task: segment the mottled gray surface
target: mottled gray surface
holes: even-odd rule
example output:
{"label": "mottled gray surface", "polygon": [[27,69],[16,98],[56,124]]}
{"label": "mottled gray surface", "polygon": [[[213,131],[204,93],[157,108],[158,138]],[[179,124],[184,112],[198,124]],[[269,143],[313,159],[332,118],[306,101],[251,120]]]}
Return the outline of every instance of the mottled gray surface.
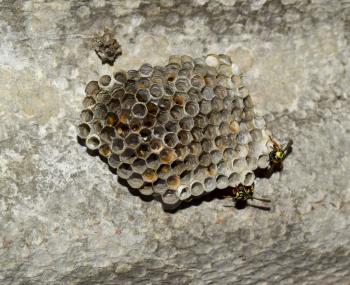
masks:
{"label": "mottled gray surface", "polygon": [[[17,1],[1,0],[0,5],[0,223],[0,284],[271,284],[350,284],[350,186],[349,182],[350,108],[350,2],[346,0],[269,0],[119,1]],[[249,207],[243,210],[222,207],[230,201],[210,199],[173,214],[165,213],[157,201],[146,202],[128,192],[98,157],[92,157],[76,142],[76,129],[85,83],[112,69],[102,65],[89,46],[89,39],[106,26],[115,28],[124,53],[113,69],[138,67],[145,59],[153,64],[163,64],[170,53],[197,55],[228,52],[247,74],[246,80],[259,110],[263,113],[274,112],[269,125],[275,136],[283,140],[291,136],[295,141],[294,151],[285,162],[285,171],[257,181],[258,195],[272,198],[272,211],[266,212]]]}

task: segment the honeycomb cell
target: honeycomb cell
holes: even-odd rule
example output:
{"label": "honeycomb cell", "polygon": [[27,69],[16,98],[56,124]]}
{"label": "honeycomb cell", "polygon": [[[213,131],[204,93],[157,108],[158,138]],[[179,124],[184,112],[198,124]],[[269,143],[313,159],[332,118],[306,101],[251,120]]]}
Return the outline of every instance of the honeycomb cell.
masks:
{"label": "honeycomb cell", "polygon": [[129,80],[133,80],[134,81],[138,79],[139,78],[139,74],[137,70],[130,70],[128,71],[127,72],[127,81],[123,83],[125,83]]}
{"label": "honeycomb cell", "polygon": [[133,133],[129,134],[126,138],[125,141],[128,145],[132,147],[136,147],[140,142],[140,137],[139,135],[135,133]]}
{"label": "honeycomb cell", "polygon": [[187,146],[180,144],[178,144],[175,148],[175,152],[178,159],[184,159],[188,152],[188,150]]}
{"label": "honeycomb cell", "polygon": [[240,159],[235,159],[232,164],[232,166],[235,172],[242,172],[246,167],[246,160],[243,158],[238,158]]}
{"label": "honeycomb cell", "polygon": [[87,96],[94,96],[98,93],[100,89],[97,81],[91,81],[86,85],[85,92]]}
{"label": "honeycomb cell", "polygon": [[191,196],[191,192],[189,187],[180,187],[177,191],[177,196],[178,196],[180,200],[185,200],[189,198]]}
{"label": "honeycomb cell", "polygon": [[268,155],[260,155],[258,159],[258,167],[261,168],[267,168],[269,165],[269,159]]}
{"label": "honeycomb cell", "polygon": [[156,84],[153,84],[150,88],[150,94],[155,98],[161,98],[163,94],[163,89],[160,85]]}
{"label": "honeycomb cell", "polygon": [[173,102],[177,105],[182,106],[180,107],[184,106],[187,95],[186,97],[186,93],[178,92],[173,96]]}
{"label": "honeycomb cell", "polygon": [[211,112],[211,113],[207,115],[209,116],[207,118],[208,124],[214,125],[218,126],[221,122],[222,117],[222,113],[216,112]]}
{"label": "honeycomb cell", "polygon": [[189,144],[192,140],[192,137],[191,132],[184,130],[180,130],[178,133],[177,137],[181,144],[185,145]]}
{"label": "honeycomb cell", "polygon": [[151,85],[151,83],[149,79],[147,78],[140,78],[136,83],[136,87],[138,90],[142,90],[149,89]]}
{"label": "honeycomb cell", "polygon": [[114,74],[114,78],[117,82],[121,84],[125,84],[128,78],[127,74],[126,73],[122,71],[119,71]]}
{"label": "honeycomb cell", "polygon": [[199,156],[199,161],[200,165],[205,166],[209,166],[212,162],[211,155],[208,153],[202,153],[200,157]]}
{"label": "honeycomb cell", "polygon": [[147,114],[145,118],[143,120],[143,126],[147,128],[151,128],[155,125],[156,121],[156,117],[155,117],[152,115],[151,114]]}
{"label": "honeycomb cell", "polygon": [[139,118],[141,119],[145,117],[147,113],[147,109],[145,105],[146,104],[140,103],[135,104],[132,108],[132,115],[133,113],[134,117]]}
{"label": "honeycomb cell", "polygon": [[164,140],[164,141],[167,146],[172,148],[175,147],[178,142],[177,135],[174,133],[169,133],[165,135]]}
{"label": "honeycomb cell", "polygon": [[168,177],[167,181],[167,185],[169,189],[171,189],[176,190],[180,185],[180,176],[176,175],[171,175],[173,176]]}
{"label": "honeycomb cell", "polygon": [[121,160],[122,161],[126,163],[132,164],[136,157],[136,153],[135,153],[134,149],[130,148],[126,148],[121,154],[120,156]]}
{"label": "honeycomb cell", "polygon": [[214,97],[215,96],[214,91],[212,87],[207,87],[209,86],[205,87],[202,91],[202,95],[205,100],[212,100]]}
{"label": "honeycomb cell", "polygon": [[96,135],[92,134],[94,135],[89,135],[86,140],[86,145],[89,149],[93,150],[98,149],[101,143],[100,138]]}
{"label": "honeycomb cell", "polygon": [[150,152],[150,148],[148,144],[141,144],[141,145],[137,147],[136,152],[136,153],[139,158],[143,158],[147,157]]}
{"label": "honeycomb cell", "polygon": [[188,93],[187,91],[190,100],[193,101],[198,102],[202,99],[201,92],[197,89],[195,87],[191,87],[188,91]]}
{"label": "honeycomb cell", "polygon": [[238,144],[235,149],[235,151],[238,157],[240,158],[244,158],[248,155],[249,149],[250,148],[246,145],[244,145]]}
{"label": "honeycomb cell", "polygon": [[176,191],[172,189],[167,189],[163,195],[162,194],[162,199],[163,203],[170,205],[171,205],[175,204],[179,202],[179,200],[176,194]]}
{"label": "honeycomb cell", "polygon": [[109,85],[111,81],[111,77],[108,75],[104,75],[100,77],[99,82],[98,82],[101,87],[105,87]]}
{"label": "honeycomb cell", "polygon": [[103,128],[103,126],[101,122],[102,121],[97,120],[92,123],[92,127],[93,131],[97,134],[100,134]]}
{"label": "honeycomb cell", "polygon": [[162,179],[159,179],[153,183],[153,189],[155,193],[160,194],[164,194],[167,189],[167,185],[166,181]]}
{"label": "honeycomb cell", "polygon": [[171,117],[176,120],[179,121],[184,115],[183,107],[176,105],[172,107],[170,111]]}
{"label": "honeycomb cell", "polygon": [[165,128],[167,132],[169,132],[176,133],[178,130],[178,124],[176,120],[172,121],[168,121],[165,125]]}
{"label": "honeycomb cell", "polygon": [[237,122],[233,120],[233,122],[232,120],[229,124],[229,126],[231,133],[236,134],[240,131],[240,127],[238,123],[239,122]]}
{"label": "honeycomb cell", "polygon": [[166,98],[161,98],[158,103],[158,107],[159,107],[161,111],[166,111],[170,110],[172,103],[171,105],[171,100]]}
{"label": "honeycomb cell", "polygon": [[85,123],[83,123],[78,126],[78,136],[83,139],[86,139],[89,134],[90,134],[90,130],[91,130],[89,125]]}
{"label": "honeycomb cell", "polygon": [[149,142],[150,148],[151,150],[156,153],[160,153],[161,152],[163,148],[163,144],[161,140],[156,138],[153,138],[150,142],[150,144]]}
{"label": "honeycomb cell", "polygon": [[152,65],[151,65],[147,63],[146,63],[142,65],[141,66],[139,70],[139,73],[141,77],[148,77],[152,76],[153,70],[153,69]]}
{"label": "honeycomb cell", "polygon": [[158,155],[153,153],[147,158],[147,160],[146,161],[148,166],[154,169],[157,169],[160,165],[160,159]]}
{"label": "honeycomb cell", "polygon": [[100,137],[104,142],[111,143],[113,139],[114,139],[116,135],[114,127],[106,126],[101,131]]}
{"label": "honeycomb cell", "polygon": [[254,117],[255,114],[253,109],[249,108],[244,108],[241,119],[243,121],[252,121]]}
{"label": "honeycomb cell", "polygon": [[100,104],[96,104],[93,109],[94,117],[95,121],[97,119],[104,119],[107,113],[107,108],[104,104],[98,103]]}
{"label": "honeycomb cell", "polygon": [[194,121],[192,117],[188,116],[183,118],[182,118],[179,123],[180,128],[184,130],[190,131],[194,126]]}
{"label": "honeycomb cell", "polygon": [[254,106],[253,100],[252,99],[250,95],[247,95],[243,100],[244,106],[248,108],[253,108]]}
{"label": "honeycomb cell", "polygon": [[118,112],[118,111],[120,107],[120,103],[119,99],[111,99],[111,101],[107,104],[108,112],[114,113]]}
{"label": "honeycomb cell", "polygon": [[127,179],[132,175],[133,171],[131,166],[129,165],[131,164],[123,163],[117,168],[117,174],[120,178],[125,179]]}
{"label": "honeycomb cell", "polygon": [[176,82],[175,81],[175,86],[178,91],[182,92],[186,92],[190,87],[190,83],[187,78],[178,78]]}
{"label": "honeycomb cell", "polygon": [[164,148],[160,153],[160,159],[162,163],[171,163],[174,159],[175,161],[176,155],[176,154],[174,150],[168,148]]}
{"label": "honeycomb cell", "polygon": [[[178,75],[179,78],[191,78],[192,74],[192,70],[187,68],[183,68],[179,70]],[[190,88],[190,85],[189,86]]]}
{"label": "honeycomb cell", "polygon": [[140,131],[142,124],[142,119],[138,119],[134,118],[131,120],[130,121],[130,128],[132,132],[134,132],[138,133]]}
{"label": "honeycomb cell", "polygon": [[209,114],[212,110],[211,101],[203,100],[200,103],[200,112],[205,115]]}
{"label": "honeycomb cell", "polygon": [[109,166],[115,169],[117,169],[119,166],[121,162],[120,161],[119,156],[113,153],[109,156],[108,161]]}
{"label": "honeycomb cell", "polygon": [[229,147],[230,148],[226,148],[224,151],[222,156],[224,160],[231,160],[239,157],[237,155],[233,148]]}
{"label": "honeycomb cell", "polygon": [[208,125],[205,130],[204,132],[206,137],[206,138],[215,139],[215,138],[219,138],[219,134],[220,134],[217,126],[213,125]]}
{"label": "honeycomb cell", "polygon": [[143,180],[146,182],[151,183],[155,182],[158,178],[158,176],[155,170],[150,168],[147,168],[142,175]]}
{"label": "honeycomb cell", "polygon": [[128,179],[128,183],[131,188],[135,188],[135,189],[139,188],[143,185],[144,181],[143,183],[143,178],[140,174],[136,173],[133,173]]}
{"label": "honeycomb cell", "polygon": [[150,95],[148,90],[146,89],[138,89],[137,93],[136,94],[136,99],[139,101],[137,102],[146,103],[150,100]]}
{"label": "honeycomb cell", "polygon": [[[204,76],[205,86],[207,87],[204,87],[209,89],[211,93],[210,96],[212,96],[212,99],[215,95],[213,91],[213,88],[217,85],[217,81],[216,76],[215,74],[207,74]],[[211,100],[210,98],[209,100]],[[202,92],[203,94],[203,91]]]}
{"label": "honeycomb cell", "polygon": [[196,182],[191,185],[191,194],[194,196],[199,196],[203,194],[204,192],[204,188],[202,184],[203,183],[197,182]]}
{"label": "honeycomb cell", "polygon": [[239,88],[238,91],[237,95],[242,98],[244,98],[248,96],[249,95],[249,91],[248,91],[247,87],[243,86]]}
{"label": "honeycomb cell", "polygon": [[114,138],[112,142],[112,152],[118,154],[122,153],[124,149],[125,146],[124,141],[122,138]]}
{"label": "honeycomb cell", "polygon": [[238,144],[243,144],[243,145],[247,144],[252,141],[252,139],[250,133],[247,131],[240,131],[237,135],[236,139],[237,139]]}
{"label": "honeycomb cell", "polygon": [[176,90],[175,84],[172,82],[170,82],[170,78],[171,80],[175,80],[175,78],[169,77],[167,80],[169,81],[165,84],[164,89],[165,94],[169,96],[173,96],[175,94]]}
{"label": "honeycomb cell", "polygon": [[222,122],[219,127],[219,130],[220,134],[226,136],[230,134],[231,132],[230,125],[228,123],[224,122]]}
{"label": "honeycomb cell", "polygon": [[132,169],[137,173],[142,174],[147,168],[146,161],[144,159],[138,158],[136,159],[135,159],[132,165]]}
{"label": "honeycomb cell", "polygon": [[222,160],[223,156],[222,152],[218,150],[215,150],[210,153],[211,157],[212,163],[217,164]]}
{"label": "honeycomb cell", "polygon": [[165,128],[163,126],[159,125],[157,126],[155,126],[153,130],[153,135],[158,138],[162,139],[164,136],[166,132]]}
{"label": "honeycomb cell", "polygon": [[227,176],[223,175],[219,175],[217,178],[217,188],[222,189],[227,188],[229,184],[229,181]]}
{"label": "honeycomb cell", "polygon": [[107,113],[107,114],[105,118],[105,124],[108,126],[114,126],[117,122],[118,124],[118,116],[114,113],[111,112]]}
{"label": "honeycomb cell", "polygon": [[219,54],[219,57],[218,55],[220,63],[223,64],[230,65],[231,67],[232,62],[230,57],[228,55],[224,54]]}
{"label": "honeycomb cell", "polygon": [[203,129],[199,128],[196,128],[196,127],[192,129],[191,132],[194,141],[199,142],[203,139],[204,135]]}
{"label": "honeycomb cell", "polygon": [[[215,112],[220,112],[224,107],[224,102],[221,98],[215,97],[214,99],[213,97],[212,104],[212,110]],[[232,102],[231,103],[232,105]]]}
{"label": "honeycomb cell", "polygon": [[158,123],[163,125],[163,124],[169,120],[169,116],[170,117],[168,112],[159,112],[157,116],[157,121]]}
{"label": "honeycomb cell", "polygon": [[185,165],[186,169],[190,171],[194,169],[198,164],[198,160],[197,156],[193,155],[190,154],[189,156],[188,154],[184,160]]}
{"label": "honeycomb cell", "polygon": [[151,102],[149,102],[148,104],[147,102],[146,108],[147,106],[148,114],[149,114],[153,116],[156,116],[159,110],[157,105],[155,103]]}
{"label": "honeycomb cell", "polygon": [[118,100],[122,99],[125,95],[125,91],[123,86],[119,87],[117,87],[111,91],[111,98],[114,99],[118,99]]}
{"label": "honeycomb cell", "polygon": [[266,125],[264,118],[259,116],[256,116],[253,121],[253,124],[256,129],[263,129],[267,126]]}
{"label": "honeycomb cell", "polygon": [[201,142],[201,146],[203,151],[205,152],[209,152],[208,153],[213,149],[214,145],[213,141],[210,139],[203,139]]}
{"label": "honeycomb cell", "polygon": [[247,165],[249,169],[256,169],[257,167],[258,161],[259,160],[255,157],[248,156],[246,159],[247,161]]}
{"label": "honeycomb cell", "polygon": [[229,162],[225,161],[226,160],[221,160],[217,165],[217,172],[220,174],[225,174],[229,172],[230,166],[229,167]]}
{"label": "honeycomb cell", "polygon": [[98,92],[96,96],[95,95],[96,101],[97,103],[106,104],[111,100],[111,97],[109,92],[104,90],[99,92]]}
{"label": "honeycomb cell", "polygon": [[200,155],[201,151],[202,153],[201,143],[198,142],[194,142],[188,146],[189,148],[190,154],[194,155],[198,155],[196,156]]}
{"label": "honeycomb cell", "polygon": [[91,96],[88,96],[84,98],[83,101],[83,107],[86,108],[92,108],[96,103],[95,99]]}
{"label": "honeycomb cell", "polygon": [[144,186],[140,188],[139,191],[142,195],[149,196],[153,194],[153,188],[152,184],[148,183],[146,183],[143,185]]}
{"label": "honeycomb cell", "polygon": [[216,67],[214,68],[218,67],[220,62],[218,56],[216,55],[208,55],[205,60],[206,64],[209,66]]}
{"label": "honeycomb cell", "polygon": [[263,138],[262,131],[259,129],[254,129],[250,131],[251,136],[253,141],[255,142],[256,141],[261,141]]}
{"label": "honeycomb cell", "polygon": [[206,192],[210,192],[214,190],[216,187],[216,182],[215,178],[214,178],[209,177],[204,180],[204,187]]}
{"label": "honeycomb cell", "polygon": [[242,183],[242,177],[240,173],[235,172],[233,173],[229,176],[229,185],[233,187],[235,187]]}
{"label": "honeycomb cell", "polygon": [[168,164],[163,164],[158,168],[157,173],[159,177],[159,178],[163,179],[167,179],[170,175],[172,171],[170,165]]}
{"label": "honeycomb cell", "polygon": [[244,181],[244,185],[249,186],[253,184],[254,182],[255,176],[253,172],[247,172],[245,175]]}
{"label": "honeycomb cell", "polygon": [[100,146],[99,149],[99,154],[104,157],[108,158],[111,154],[112,152],[110,147],[109,144],[104,144]]}
{"label": "honeycomb cell", "polygon": [[186,103],[185,107],[185,111],[188,115],[193,117],[197,115],[199,112],[199,104],[197,102],[193,101],[190,101]]}

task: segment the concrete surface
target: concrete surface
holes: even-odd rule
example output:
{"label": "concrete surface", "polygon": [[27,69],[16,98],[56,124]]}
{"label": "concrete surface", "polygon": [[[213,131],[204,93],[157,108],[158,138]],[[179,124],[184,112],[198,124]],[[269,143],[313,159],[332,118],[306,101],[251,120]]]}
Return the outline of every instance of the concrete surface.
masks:
{"label": "concrete surface", "polygon": [[[349,180],[350,158],[350,90],[350,2],[346,0],[276,0],[112,1],[17,1],[1,0],[0,8],[0,284],[272,284],[350,284],[350,189]],[[245,78],[258,109],[270,119],[269,128],[282,141],[293,137],[294,150],[285,162],[285,169],[268,179],[259,179],[256,184],[258,195],[271,198],[272,210],[268,212],[249,207],[241,210],[222,207],[228,203],[220,195],[209,197],[173,214],[164,212],[157,201],[145,201],[117,183],[117,178],[99,158],[88,155],[84,147],[77,143],[76,130],[85,83],[117,68],[135,68],[146,60],[153,64],[164,64],[169,54],[203,55],[210,52],[230,54],[247,74]],[[102,31],[105,26],[114,28],[124,53],[112,68],[102,64],[90,47],[94,34]]]}

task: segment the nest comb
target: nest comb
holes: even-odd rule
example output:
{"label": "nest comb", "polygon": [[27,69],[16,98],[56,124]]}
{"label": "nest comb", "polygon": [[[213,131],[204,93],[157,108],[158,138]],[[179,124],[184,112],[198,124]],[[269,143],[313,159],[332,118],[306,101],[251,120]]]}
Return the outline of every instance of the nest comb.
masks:
{"label": "nest comb", "polygon": [[136,189],[144,195],[160,196],[164,205],[178,205],[181,201],[219,189],[236,186],[240,184],[248,186],[253,184],[255,177],[253,172],[257,167],[264,168],[269,165],[268,132],[265,128],[265,119],[255,113],[252,99],[246,87],[242,85],[241,75],[235,72],[235,67],[228,56],[223,54],[217,55],[210,54],[204,57],[194,59],[189,56],[171,56],[166,66],[155,66],[145,63],[138,70],[118,71],[112,76],[104,75],[97,81],[90,81],[85,88],[86,96],[83,101],[83,110],[81,114],[81,123],[78,127],[78,136],[83,139],[88,149],[99,151],[100,155],[106,158],[110,167],[115,169],[118,176],[126,181],[130,187]]}

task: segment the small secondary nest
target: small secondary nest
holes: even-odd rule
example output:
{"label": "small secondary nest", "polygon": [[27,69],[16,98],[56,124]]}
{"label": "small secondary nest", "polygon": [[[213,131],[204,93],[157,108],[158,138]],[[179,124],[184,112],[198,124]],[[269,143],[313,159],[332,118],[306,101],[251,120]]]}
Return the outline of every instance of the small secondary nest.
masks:
{"label": "small secondary nest", "polygon": [[85,141],[87,148],[99,151],[100,155],[106,158],[110,167],[114,168],[120,178],[125,179],[130,187],[137,189],[144,195],[159,195],[165,205],[178,205],[183,200],[210,192],[217,188],[223,189],[229,186],[234,187],[240,184],[250,186],[255,180],[254,171],[257,167],[266,168],[269,164],[269,133],[265,128],[265,119],[255,113],[252,99],[246,87],[242,85],[241,75],[229,57],[223,54],[217,55],[210,54],[205,57],[193,59],[189,56],[170,56],[167,66],[153,66],[147,63],[142,65],[139,70],[119,71],[112,76],[104,75],[97,81],[90,81],[85,88],[86,96],[83,101],[84,108],[81,114],[81,123],[78,128],[78,136]]}
{"label": "small secondary nest", "polygon": [[117,57],[121,55],[122,53],[121,45],[118,42],[114,37],[111,30],[107,29],[105,29],[103,34],[100,36],[96,36],[93,41],[93,47],[96,53],[101,60],[102,64],[108,63],[109,65],[113,65]]}

